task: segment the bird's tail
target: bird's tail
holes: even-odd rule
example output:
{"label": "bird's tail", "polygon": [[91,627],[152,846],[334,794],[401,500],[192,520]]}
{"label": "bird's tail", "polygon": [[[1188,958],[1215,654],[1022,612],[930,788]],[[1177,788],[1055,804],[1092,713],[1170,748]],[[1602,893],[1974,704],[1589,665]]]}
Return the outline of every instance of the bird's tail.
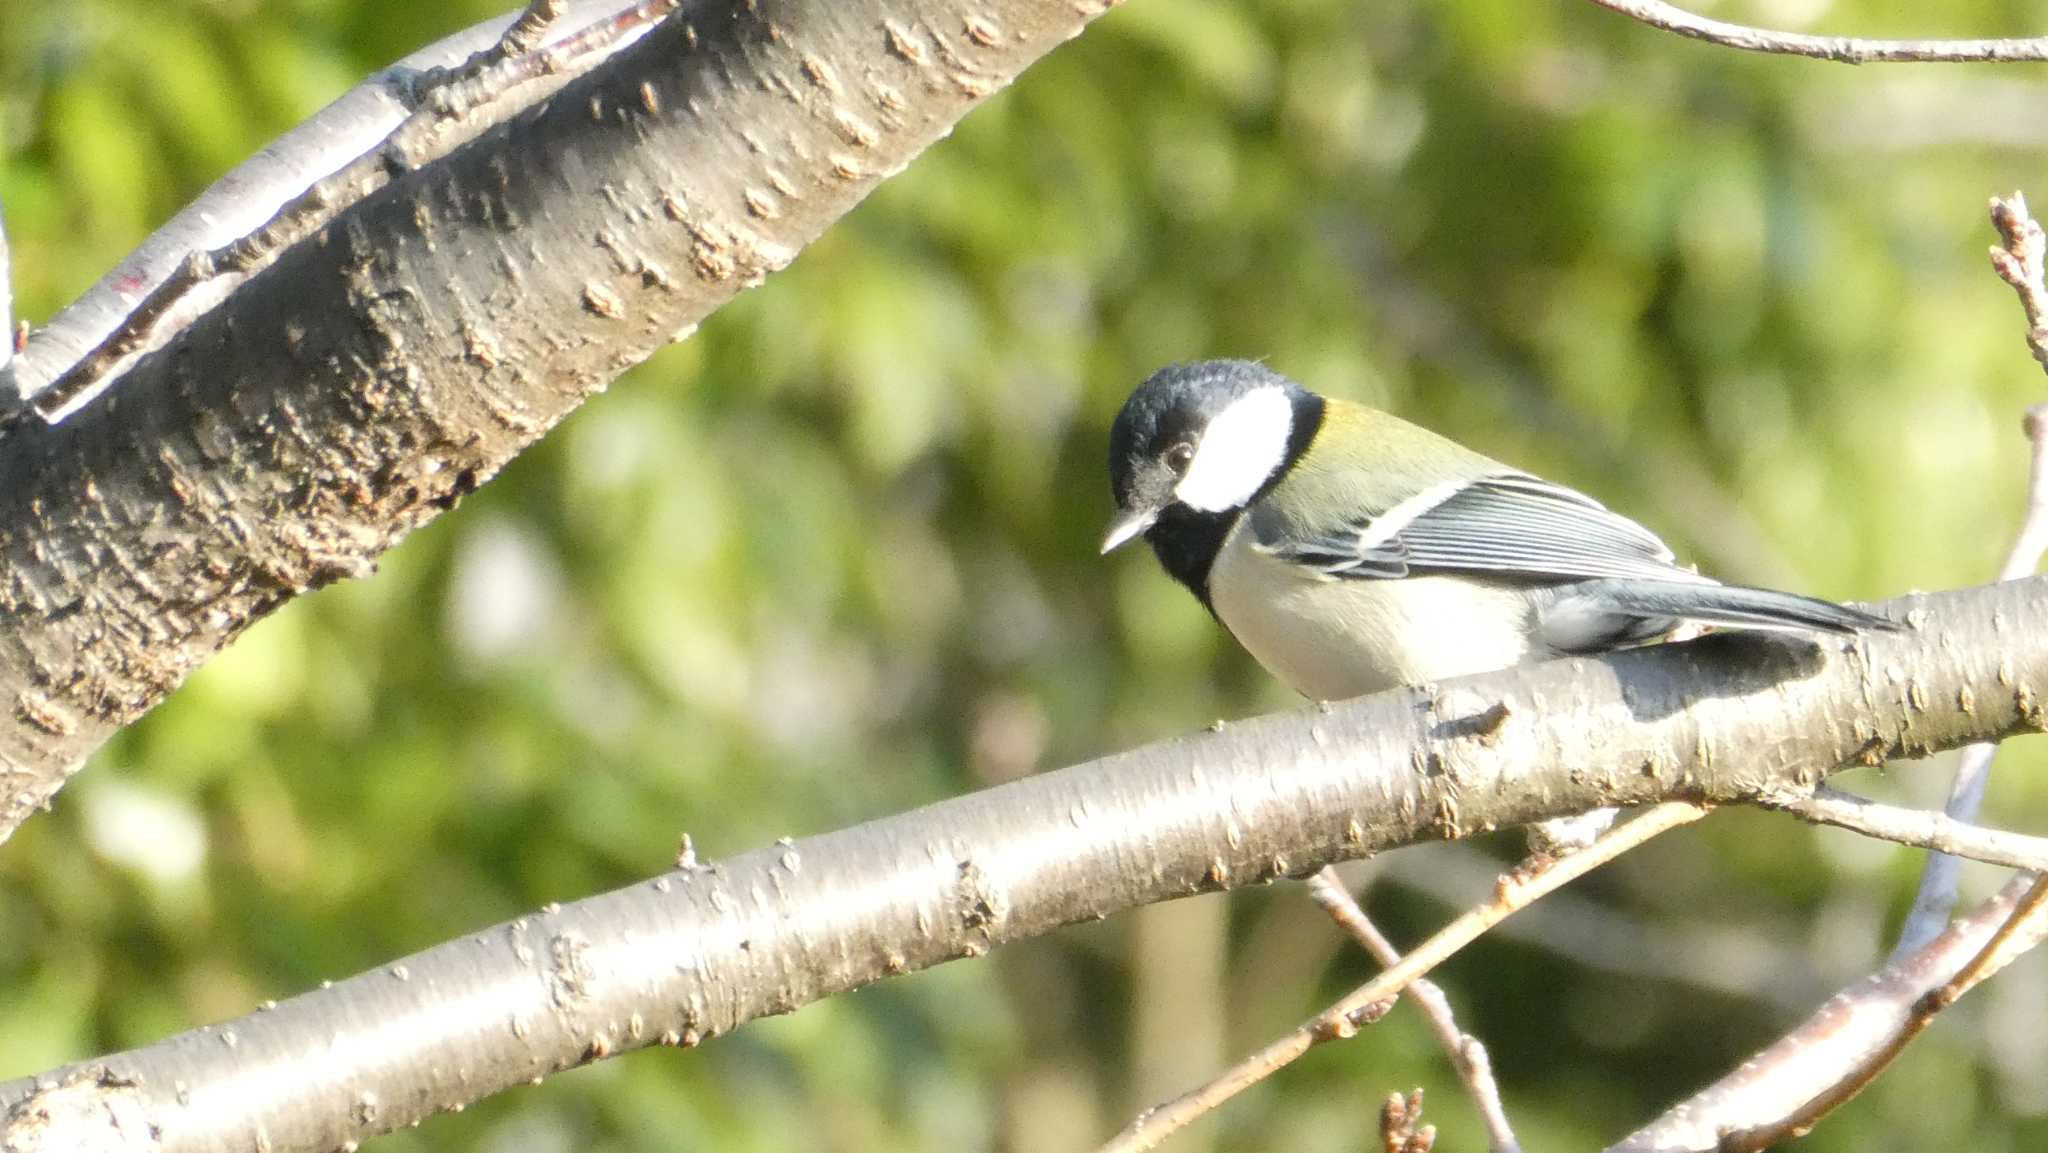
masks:
{"label": "bird's tail", "polygon": [[1734,585],[1631,579],[1603,579],[1572,586],[1570,596],[1575,600],[1582,597],[1609,611],[1650,620],[1674,619],[1734,629],[1836,634],[1852,634],[1869,631],[1894,632],[1901,626],[1884,617],[1822,599],[1785,592]]}

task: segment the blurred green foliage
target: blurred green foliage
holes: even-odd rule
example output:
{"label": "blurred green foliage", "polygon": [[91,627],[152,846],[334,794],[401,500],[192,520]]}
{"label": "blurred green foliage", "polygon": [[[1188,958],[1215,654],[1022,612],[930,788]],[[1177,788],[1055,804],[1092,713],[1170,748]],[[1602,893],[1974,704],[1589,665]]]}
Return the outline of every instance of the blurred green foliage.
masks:
{"label": "blurred green foliage", "polygon": [[[1169,359],[1256,355],[1324,389],[1386,405],[1637,514],[1718,575],[1851,598],[1978,582],[1994,573],[2020,502],[2019,410],[2043,394],[2011,295],[1984,266],[1986,195],[2042,184],[2048,89],[2038,69],[1842,67],[1744,56],[1655,33],[1571,0],[1133,0],[985,107],[783,272],[615,386],[464,506],[387,557],[378,576],[310,596],[257,628],[137,727],[0,852],[0,1077],[23,1074],[237,1013],[537,906],[623,884],[665,867],[684,829],[711,855],[842,825],[1208,722],[1292,704],[1139,552],[1098,560],[1105,428],[1128,387]],[[1079,1150],[1151,1101],[1290,1025],[1367,968],[1292,888],[1180,903],[861,992],[689,1052],[643,1052],[382,1141],[379,1150]],[[1589,1148],[1725,1069],[1883,953],[1910,890],[1918,855],[1730,812],[1616,866],[1453,962],[1443,979],[1492,1053],[1529,1147]],[[25,312],[47,316],[225,168],[377,66],[493,7],[384,0],[0,0],[0,174]],[[1885,1079],[1805,1142],[1807,1149],[2038,1149],[2048,1137],[2048,972],[2030,960],[1944,1018]],[[1175,1145],[1176,1150],[1359,1150],[1384,1092],[1424,1084],[1449,1149],[1480,1147],[1474,1117],[1406,1008],[1349,1045],[1326,1047]],[[1846,33],[1992,35],[2048,31],[2041,4],[1951,0],[1903,14],[1878,0],[1750,0],[1717,15]],[[1485,888],[1491,864],[1470,847],[1426,847],[1375,862],[1371,906],[1407,941]],[[1993,816],[2023,826],[2044,795],[2038,744],[2007,752]],[[1928,803],[1946,787],[1942,764],[1862,774],[1857,787]]]}

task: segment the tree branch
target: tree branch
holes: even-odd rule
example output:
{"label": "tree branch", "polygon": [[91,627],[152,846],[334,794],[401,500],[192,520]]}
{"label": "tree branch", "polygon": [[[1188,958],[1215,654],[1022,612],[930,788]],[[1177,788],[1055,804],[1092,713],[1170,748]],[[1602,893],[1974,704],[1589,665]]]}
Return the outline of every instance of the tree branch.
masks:
{"label": "tree branch", "polygon": [[549,30],[565,13],[564,0],[531,0],[499,40],[496,50],[501,57],[516,57],[528,53],[541,46]]}
{"label": "tree branch", "polygon": [[1361,1025],[1376,1021],[1395,997],[1494,926],[1538,900],[1667,830],[1705,817],[1707,809],[1686,801],[1660,805],[1600,835],[1595,841],[1564,857],[1538,852],[1517,872],[1500,877],[1492,897],[1462,914],[1367,982],[1288,1034],[1262,1048],[1203,1085],[1139,1116],[1102,1148],[1100,1153],[1148,1153],[1174,1134],[1304,1055],[1318,1044],[1355,1037]]}
{"label": "tree branch", "polygon": [[[541,43],[563,12],[562,0],[535,0],[495,43],[454,66],[402,71],[388,78],[407,114],[361,153],[331,172],[311,172],[312,180],[259,223],[213,246],[191,249],[80,356],[67,364],[47,363],[49,337],[81,323],[68,308],[37,345],[21,398],[50,423],[60,421],[120,379],[120,372],[136,355],[156,348],[290,248],[306,241],[402,174],[438,163],[512,114],[530,109],[662,20],[677,7],[678,0],[645,0],[601,15],[549,44]],[[238,195],[237,214],[250,212],[247,189],[230,183]],[[139,285],[122,293],[123,304],[141,291]],[[314,121],[339,115],[332,107]],[[317,165],[319,155],[301,159]]]}
{"label": "tree branch", "polygon": [[[1811,956],[1787,939],[1781,924],[1704,921],[1653,925],[1587,896],[1568,890],[1549,896],[1541,905],[1495,929],[1492,936],[1526,944],[1596,974],[1625,981],[1649,980],[1675,983],[1737,999],[1761,1002],[1780,1015],[1802,1015],[1835,990],[1815,972]],[[1460,909],[1498,873],[1498,863],[1478,848],[1447,844],[1424,856],[1393,854],[1376,859],[1376,876],[1443,906]]]}
{"label": "tree branch", "polygon": [[[1335,860],[1613,805],[1666,801],[1736,802],[1815,781],[1839,769],[2040,728],[2039,686],[2048,685],[2048,578],[1895,600],[1883,609],[1917,627],[1824,646],[1741,634],[1531,666],[1232,725],[954,799],[884,820],[691,868],[509,923],[226,1024],[0,1088],[0,1148],[20,1135],[53,1093],[100,1086],[157,1134],[166,1153],[267,1143],[275,1153],[333,1148],[574,1065],[661,1041],[686,1045],[873,981],[1154,901],[1311,872]],[[39,1149],[80,1149],[102,1133],[70,1127]]]}
{"label": "tree branch", "polygon": [[[1995,271],[2017,293],[2028,323],[2027,343],[2036,361],[2048,370],[2048,280],[2048,236],[2030,214],[2024,195],[2016,191],[2010,198],[1993,198],[1990,203],[1990,218],[2002,241],[1988,251]],[[2035,529],[2036,535],[2048,535],[2048,529]],[[2030,427],[2029,435],[2038,442],[2038,434]]]}
{"label": "tree branch", "polygon": [[1940,1011],[2048,935],[2048,882],[2022,873],[1992,898],[1915,951],[1893,958],[1883,969],[1832,998],[1802,1024],[1721,1080],[1609,1149],[1606,1153],[1742,1153],[1764,1149],[1796,1136],[1866,1087]]}
{"label": "tree branch", "polygon": [[1991,829],[1957,820],[1947,814],[1888,805],[1821,786],[1811,794],[1775,799],[1766,796],[1762,802],[1808,821],[1851,830],[1878,839],[1928,849],[1951,856],[2035,871],[2048,871],[2048,838]]}
{"label": "tree branch", "polygon": [[[239,165],[162,225],[103,278],[35,331],[20,369],[20,399],[39,398],[43,416],[62,416],[69,408],[45,394],[61,379],[74,404],[106,387],[126,371],[136,353],[155,349],[210,309],[275,255],[278,214],[324,227],[388,183],[398,170],[432,159],[429,150],[405,146],[392,152],[389,169],[376,164],[393,138],[422,113],[442,127],[443,153],[494,124],[537,106],[608,56],[606,49],[540,54],[550,37],[611,39],[608,49],[624,45],[630,36],[607,36],[629,0],[538,0],[519,14],[490,19],[444,38],[373,74]],[[504,64],[524,54],[545,66],[508,76]],[[332,178],[367,159],[373,163],[352,181]],[[497,77],[497,91],[478,91],[484,76]],[[535,70],[554,74],[538,84]]]}
{"label": "tree branch", "polygon": [[[1885,969],[1834,997],[1806,1022],[1726,1077],[1613,1148],[1610,1153],[1761,1150],[1796,1136],[1864,1089],[1943,1008],[2048,935],[2048,881],[2040,872],[2048,862],[2048,840],[1973,826],[1996,746],[1982,742],[1965,748],[1945,813],[1918,812],[1872,802],[1824,788],[1768,802],[1807,819],[1853,829],[1873,836],[1940,850],[1930,857],[1902,937]],[[1991,250],[1994,269],[2018,294],[2028,320],[2028,345],[2048,369],[2048,282],[2048,241],[2018,194],[1990,205],[2003,244]],[[2026,513],[1999,580],[2029,580],[2048,545],[2048,406],[2033,406],[2022,425],[2033,447]],[[2027,869],[1963,921],[1947,924],[1955,900],[1959,856]]]}
{"label": "tree branch", "polygon": [[[2038,363],[2048,370],[2048,236],[2030,214],[2023,196],[2016,192],[2008,199],[1992,199],[1989,214],[2002,242],[1989,250],[1994,270],[2017,293],[2028,323],[2027,344]],[[2048,404],[2029,407],[2022,420],[2022,430],[2032,447],[2024,517],[1997,579],[2007,582],[2034,574],[2048,550]],[[1947,921],[1956,903],[1961,864],[1954,856],[1936,855],[1927,860],[1916,895],[1893,955],[1909,953],[1933,939]],[[1974,744],[1961,752],[1946,809],[1947,815],[1959,822],[1973,822],[1979,811],[1996,751],[1994,744]]]}
{"label": "tree branch", "polygon": [[[1422,1013],[1473,1100],[1487,1129],[1489,1153],[1521,1153],[1483,1042],[1460,1028],[1446,993],[1430,979],[1417,977],[1405,992]],[[1403,956],[1365,912],[1332,867],[1326,867],[1308,880],[1312,898],[1383,967],[1390,967],[1400,962]]]}
{"label": "tree branch", "polygon": [[[0,462],[0,803],[0,839],[9,835],[111,733],[140,715],[248,625],[299,593],[372,570],[374,557],[484,481],[592,393],[779,266],[976,105],[1107,7],[1108,1],[988,0],[967,13],[950,0],[700,0],[533,105],[512,99],[469,142],[423,164],[383,151],[376,189],[300,239],[263,254],[262,267],[191,319],[174,318],[163,347],[139,353],[57,424],[19,420]],[[108,332],[119,332],[138,299],[115,290],[92,297]],[[171,243],[146,270],[170,273],[213,248]],[[64,366],[56,332],[40,334],[24,365]],[[387,88],[378,86],[376,125],[406,118]],[[487,50],[505,31],[500,21],[472,47]],[[64,329],[74,339],[103,329],[80,322]],[[233,235],[261,232],[267,212]]]}
{"label": "tree branch", "polygon": [[1729,48],[1760,53],[1799,56],[1852,64],[1889,62],[2029,62],[2048,60],[2048,37],[2009,39],[1923,39],[1893,40],[1809,35],[1766,30],[1702,17],[1660,0],[1592,0],[1594,4],[1664,31]]}

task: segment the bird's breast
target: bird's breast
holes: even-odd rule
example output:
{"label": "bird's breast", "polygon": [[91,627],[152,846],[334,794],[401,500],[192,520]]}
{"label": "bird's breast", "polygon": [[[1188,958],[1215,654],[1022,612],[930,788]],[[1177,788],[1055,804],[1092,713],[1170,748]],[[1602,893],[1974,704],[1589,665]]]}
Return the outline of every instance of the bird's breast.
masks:
{"label": "bird's breast", "polygon": [[1531,605],[1525,590],[1442,576],[1419,576],[1396,579],[1332,579],[1254,549],[1242,523],[1224,541],[1209,575],[1209,595],[1217,617],[1266,669],[1296,691],[1316,700],[1338,700],[1394,687],[1508,667],[1530,657]]}

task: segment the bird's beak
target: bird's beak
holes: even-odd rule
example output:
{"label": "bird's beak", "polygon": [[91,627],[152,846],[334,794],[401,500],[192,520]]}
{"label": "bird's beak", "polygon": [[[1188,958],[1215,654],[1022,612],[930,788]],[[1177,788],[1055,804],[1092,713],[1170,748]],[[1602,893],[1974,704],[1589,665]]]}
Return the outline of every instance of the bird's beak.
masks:
{"label": "bird's beak", "polygon": [[1107,554],[1143,533],[1157,521],[1160,515],[1159,508],[1140,508],[1120,511],[1110,523],[1101,546],[1101,554]]}

